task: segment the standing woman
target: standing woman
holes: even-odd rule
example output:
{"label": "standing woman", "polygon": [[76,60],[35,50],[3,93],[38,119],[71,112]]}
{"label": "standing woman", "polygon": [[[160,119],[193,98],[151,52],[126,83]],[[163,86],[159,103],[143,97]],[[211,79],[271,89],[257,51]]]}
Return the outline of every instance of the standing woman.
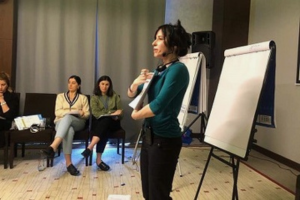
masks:
{"label": "standing woman", "polygon": [[[147,200],[166,200],[171,199],[170,194],[172,188],[172,184],[175,171],[182,144],[181,137],[181,130],[177,117],[180,111],[182,102],[189,82],[189,74],[187,68],[183,63],[179,62],[178,57],[186,55],[191,44],[190,36],[181,25],[179,19],[176,25],[168,24],[162,25],[155,31],[154,40],[152,44],[154,57],[158,58],[162,61],[162,65],[158,66],[154,73],[152,81],[147,93],[149,103],[142,108],[133,110],[131,115],[134,120],[144,119],[143,130],[143,139],[140,162],[141,162],[141,175],[143,196]],[[149,70],[143,69],[140,74],[129,87],[128,92],[128,97],[134,97],[141,92],[144,82],[150,77]]]}
{"label": "standing woman", "polygon": [[[92,140],[87,149],[82,152],[83,157],[88,157],[91,153],[96,143],[97,145],[96,150],[97,154],[96,163],[99,168],[104,171],[108,171],[110,168],[107,164],[102,161],[102,155],[104,151],[106,144],[108,140],[108,135],[110,131],[115,131],[121,128],[120,123],[121,118],[122,120],[122,108],[121,101],[119,96],[113,89],[113,85],[111,80],[109,76],[105,76],[100,77],[95,85],[94,94],[91,98],[91,110],[93,118],[92,123],[92,133],[93,135]],[[108,117],[103,117],[99,118],[100,116],[108,114],[112,115]]]}
{"label": "standing woman", "polygon": [[4,132],[2,131],[8,130],[11,128],[12,122],[19,112],[19,100],[18,96],[14,93],[13,93],[11,88],[10,87],[10,83],[9,76],[4,72],[0,72],[0,147],[4,146],[4,140],[5,142],[4,136]]}
{"label": "standing woman", "polygon": [[55,138],[52,144],[47,148],[43,150],[43,153],[50,157],[54,156],[55,152],[61,143],[63,141],[63,150],[65,158],[67,170],[71,175],[75,176],[80,174],[76,167],[72,164],[71,156],[73,140],[74,135],[76,131],[82,130],[85,126],[86,121],[89,117],[90,113],[88,100],[86,96],[82,94],[80,89],[81,85],[81,78],[73,74],[68,80],[68,91],[65,93],[61,93],[57,95],[55,109],[55,115],[56,117],[54,121],[55,125],[56,133]]}

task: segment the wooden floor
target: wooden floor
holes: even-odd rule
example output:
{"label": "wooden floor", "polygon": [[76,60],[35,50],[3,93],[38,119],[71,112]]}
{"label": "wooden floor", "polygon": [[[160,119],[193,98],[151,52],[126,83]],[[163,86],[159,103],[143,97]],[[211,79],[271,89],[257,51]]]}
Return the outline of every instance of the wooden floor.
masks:
{"label": "wooden floor", "polygon": [[[104,154],[103,159],[111,168],[109,172],[98,171],[95,162],[92,166],[86,167],[85,162],[80,154],[83,149],[79,148],[73,150],[73,161],[80,171],[82,175],[75,177],[70,175],[66,170],[63,156],[55,158],[54,166],[38,172],[39,150],[27,150],[24,158],[19,157],[14,160],[14,169],[3,169],[3,165],[0,165],[0,200],[15,200],[20,199],[24,200],[55,199],[71,200],[76,199],[91,199],[104,200],[108,199],[109,195],[122,195],[117,198],[109,198],[116,200],[126,199],[137,200],[143,199],[142,194],[140,177],[138,166],[132,164],[133,148],[126,148],[125,152],[126,156],[126,162],[122,166],[120,155],[116,154],[116,148],[108,147]],[[191,200],[195,198],[198,185],[206,163],[210,148],[208,147],[193,147],[183,147],[180,155],[179,164],[175,176],[171,195],[174,200],[186,199]],[[246,165],[242,163],[240,165],[238,181],[238,191],[239,199],[246,200],[294,200],[295,196],[291,192],[280,186]],[[211,159],[199,194],[197,199],[209,200],[224,199],[231,199],[233,186],[232,171],[230,167],[215,159]],[[221,152],[216,152],[226,159],[227,155]],[[0,162],[3,162],[3,152],[0,153]]]}

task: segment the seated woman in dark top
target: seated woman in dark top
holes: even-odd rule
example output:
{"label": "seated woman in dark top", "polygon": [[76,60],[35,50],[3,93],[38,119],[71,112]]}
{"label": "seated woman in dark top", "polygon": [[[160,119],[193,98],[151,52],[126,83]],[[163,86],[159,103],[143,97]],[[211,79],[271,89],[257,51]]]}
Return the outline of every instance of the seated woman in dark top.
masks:
{"label": "seated woman in dark top", "polygon": [[[82,152],[83,157],[88,157],[96,144],[97,144],[96,150],[97,154],[96,163],[99,168],[104,171],[108,171],[110,168],[107,164],[102,161],[102,155],[104,151],[108,138],[109,131],[115,131],[121,128],[120,124],[120,120],[122,117],[122,108],[121,101],[119,96],[113,89],[113,85],[111,80],[109,76],[103,76],[98,79],[94,89],[94,94],[91,98],[90,106],[91,108],[91,112],[93,117],[92,124],[92,129],[93,135],[92,140],[87,149]],[[108,114],[113,115],[109,117],[100,117],[101,115],[105,115]]]}
{"label": "seated woman in dark top", "polygon": [[13,121],[15,117],[17,117],[19,110],[19,101],[18,96],[14,93],[13,93],[11,88],[10,87],[10,82],[8,74],[4,72],[0,72],[0,123],[0,147],[4,146],[4,132],[2,131],[8,130],[11,128],[12,122]]}

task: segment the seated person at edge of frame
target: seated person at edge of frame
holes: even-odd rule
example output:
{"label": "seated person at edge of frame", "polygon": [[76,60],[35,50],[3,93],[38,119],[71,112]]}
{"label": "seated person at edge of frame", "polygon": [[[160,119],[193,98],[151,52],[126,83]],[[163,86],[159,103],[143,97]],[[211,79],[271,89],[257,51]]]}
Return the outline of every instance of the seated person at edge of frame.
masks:
{"label": "seated person at edge of frame", "polygon": [[0,147],[3,147],[5,143],[4,135],[4,131],[10,129],[12,125],[12,120],[13,122],[14,118],[18,116],[19,100],[18,96],[14,93],[10,87],[10,82],[8,74],[4,72],[0,72],[0,108]]}
{"label": "seated person at edge of frame", "polygon": [[[148,99],[148,104],[133,110],[131,116],[135,120],[144,119],[142,145],[140,157],[140,165],[143,197],[147,200],[171,200],[170,193],[172,190],[172,184],[175,171],[182,144],[181,134],[181,129],[177,118],[180,111],[183,99],[189,83],[189,73],[187,68],[184,63],[179,62],[179,57],[186,55],[191,44],[190,36],[181,25],[179,19],[176,24],[166,24],[159,26],[154,35],[154,40],[152,43],[154,56],[163,62],[156,70],[150,86],[147,91]],[[134,97],[142,91],[143,85],[146,81],[148,76],[150,76],[148,69],[142,69],[140,74],[129,87],[127,93],[129,97]]]}
{"label": "seated person at edge of frame", "polygon": [[85,126],[86,121],[89,117],[90,113],[89,108],[89,104],[88,99],[85,95],[81,94],[81,80],[79,76],[73,75],[68,78],[68,91],[57,95],[55,107],[55,115],[56,117],[54,121],[55,125],[56,133],[55,138],[51,145],[42,151],[46,155],[49,157],[53,157],[57,149],[62,141],[63,145],[63,150],[65,158],[67,170],[71,175],[75,176],[80,174],[77,168],[72,164],[71,155],[72,149],[73,139],[75,132],[82,130]]}
{"label": "seated person at edge of frame", "polygon": [[[121,128],[120,123],[121,118],[122,120],[122,108],[121,101],[119,96],[113,89],[113,85],[111,80],[109,76],[104,75],[99,78],[95,85],[94,94],[91,98],[90,107],[91,105],[92,121],[92,132],[93,136],[91,142],[87,148],[81,153],[84,157],[88,157],[91,153],[96,143],[97,145],[96,150],[97,154],[96,163],[99,168],[104,171],[108,171],[110,168],[107,164],[102,161],[102,155],[104,151],[106,144],[108,140],[108,135],[110,131],[115,131]],[[111,116],[104,117],[100,115],[106,115],[107,113]]]}

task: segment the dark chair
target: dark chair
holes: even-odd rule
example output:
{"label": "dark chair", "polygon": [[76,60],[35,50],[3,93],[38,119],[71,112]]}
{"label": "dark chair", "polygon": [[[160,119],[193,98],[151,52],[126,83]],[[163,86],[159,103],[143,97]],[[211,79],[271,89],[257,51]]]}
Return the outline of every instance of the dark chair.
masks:
{"label": "dark chair", "polygon": [[[80,131],[77,131],[75,132],[73,140],[76,141],[83,141],[85,144],[85,148],[87,148],[91,137],[90,129],[91,121],[91,116],[86,122],[84,129]],[[86,166],[88,166],[89,164],[88,158],[89,160],[88,156],[85,160]],[[58,149],[58,155],[60,155],[61,147],[61,145]],[[90,95],[86,95],[88,99],[89,103],[90,101]],[[90,164],[91,166],[91,161]]]}
{"label": "dark chair", "polygon": [[117,154],[120,154],[119,148],[120,150],[119,144],[120,146],[120,140],[122,141],[122,145],[121,149],[122,147],[121,160],[122,164],[124,164],[125,150],[125,140],[126,134],[125,130],[121,127],[121,129],[109,133],[109,139],[117,139]]}
{"label": "dark chair", "polygon": [[112,139],[117,139],[117,153],[120,154],[120,150],[119,152],[120,146],[120,141],[121,139],[122,143],[121,149],[122,147],[121,160],[122,164],[124,164],[125,150],[125,141],[126,133],[124,129],[122,128],[116,131],[112,132],[109,133],[109,138]]}
{"label": "dark chair", "polygon": [[[90,130],[91,124],[91,114],[89,118],[86,122],[85,128],[83,130],[75,132],[73,141],[84,141],[85,145],[85,150],[88,146],[89,142],[91,138],[91,134]],[[86,166],[93,164],[91,162],[91,160],[89,164],[89,157],[86,157],[85,160]],[[90,95],[86,95],[88,99],[88,102],[90,102]],[[90,161],[92,157],[93,156],[90,156]]]}
{"label": "dark chair", "polygon": [[[55,117],[54,111],[55,107],[56,94],[36,93],[26,93],[24,111],[23,115],[26,116],[28,115],[41,114],[43,118],[46,118],[52,128],[47,128],[36,133],[31,133],[28,129],[20,131],[18,130],[12,130],[7,132],[8,141],[10,142],[10,156],[9,158],[10,168],[13,168],[13,160],[17,153],[17,149],[15,148],[15,144],[22,143],[22,156],[26,155],[25,154],[25,143],[41,143],[50,145],[53,140],[54,130],[54,126],[53,122]],[[49,160],[47,157],[47,167],[49,167]],[[53,166],[53,157],[51,160],[51,166]]]}

